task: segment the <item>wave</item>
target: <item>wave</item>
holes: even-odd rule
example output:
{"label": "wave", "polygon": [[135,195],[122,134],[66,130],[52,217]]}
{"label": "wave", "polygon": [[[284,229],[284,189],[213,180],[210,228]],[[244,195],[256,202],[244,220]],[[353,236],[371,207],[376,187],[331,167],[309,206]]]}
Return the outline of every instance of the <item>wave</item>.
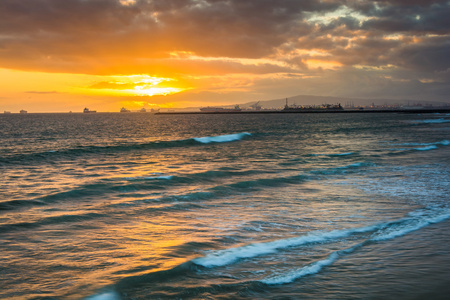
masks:
{"label": "wave", "polygon": [[437,212],[433,210],[431,215],[426,213],[424,214],[410,214],[412,217],[402,219],[396,222],[391,222],[379,225],[381,228],[370,238],[353,246],[346,249],[334,251],[325,258],[298,269],[283,274],[279,274],[261,280],[261,282],[270,285],[277,285],[290,283],[302,277],[315,274],[321,271],[325,267],[331,265],[341,257],[355,251],[355,250],[371,243],[393,239],[407,234],[425,227],[431,224],[438,223],[450,218],[450,211]]}
{"label": "wave", "polygon": [[[422,228],[428,225],[440,222],[450,218],[450,211],[446,210],[442,211],[439,209],[431,209],[417,211],[402,219],[396,221],[384,222],[377,224],[361,227],[324,232],[322,231],[312,232],[305,235],[291,238],[259,243],[251,244],[239,247],[213,251],[205,256],[194,259],[192,262],[198,265],[209,268],[229,265],[242,259],[246,259],[274,253],[287,248],[306,245],[314,243],[321,243],[332,242],[358,234],[365,233],[372,233],[372,237],[365,241],[380,241],[394,238]],[[346,249],[344,252],[350,251]]]}
{"label": "wave", "polygon": [[143,176],[131,177],[127,177],[124,179],[131,181],[135,181],[152,180],[157,180],[162,179],[169,180],[173,178],[173,176],[171,175],[163,175],[159,176]]}
{"label": "wave", "polygon": [[305,276],[317,274],[324,268],[331,265],[339,259],[354,252],[360,248],[374,243],[378,243],[399,237],[433,224],[438,223],[450,218],[450,210],[436,207],[416,210],[401,219],[360,227],[328,231],[317,231],[295,237],[265,242],[255,243],[233,248],[212,251],[204,256],[193,259],[167,270],[152,272],[147,274],[127,277],[122,279],[115,285],[119,290],[144,283],[155,282],[163,282],[167,280],[176,281],[175,277],[183,277],[200,272],[205,272],[201,268],[209,269],[232,265],[244,259],[250,259],[266,255],[275,254],[294,247],[337,242],[347,239],[351,242],[356,241],[350,247],[333,251],[323,258],[297,269],[284,271],[258,279],[256,282],[268,285],[278,285],[290,283]]}
{"label": "wave", "polygon": [[[8,232],[12,231],[37,228],[41,226],[51,225],[58,224],[80,223],[101,218],[107,217],[109,215],[99,213],[95,213],[91,212],[92,213],[70,214],[66,214],[58,215],[54,216],[44,217],[33,222],[22,222],[0,225],[0,232]],[[79,228],[82,229],[82,227]]]}
{"label": "wave", "polygon": [[300,278],[308,275],[312,275],[318,273],[325,267],[331,265],[336,261],[343,255],[351,253],[358,248],[362,246],[365,242],[343,250],[340,250],[333,252],[324,259],[317,261],[299,269],[291,271],[287,273],[281,274],[275,276],[269,277],[259,281],[268,285],[278,285],[290,283]]}
{"label": "wave", "polygon": [[344,153],[337,153],[325,154],[321,153],[323,154],[311,154],[308,156],[326,156],[331,157],[348,156],[356,154],[353,152],[346,152]]}
{"label": "wave", "polygon": [[[278,285],[287,284],[306,276],[317,274],[343,257],[351,254],[362,247],[402,236],[431,224],[438,223],[450,218],[450,210],[443,208],[434,207],[416,210],[401,219],[360,227],[329,231],[317,231],[296,237],[246,245],[239,247],[213,251],[206,255],[185,262],[172,268],[140,275],[124,277],[111,288],[103,291],[87,299],[101,300],[106,299],[118,299],[122,290],[126,295],[126,291],[143,284],[154,284],[166,282],[173,282],[186,277],[196,278],[195,277],[206,272],[205,268],[210,269],[234,264],[244,259],[248,259],[277,253],[290,248],[318,244],[338,242],[344,239],[354,244],[349,247],[333,251],[322,258],[299,268],[285,271],[278,270],[277,273],[253,280],[239,280],[239,282],[225,283],[218,285],[203,286],[201,291],[212,290],[216,291],[222,287],[226,289],[225,285],[233,287],[244,284],[251,284],[257,287],[261,284],[266,285]],[[197,287],[183,287],[183,292],[190,289],[186,295],[193,295],[198,293]],[[219,271],[222,276],[223,271]]]}
{"label": "wave", "polygon": [[[413,151],[426,151],[438,149],[441,146],[448,146],[450,145],[450,141],[446,140],[436,142],[432,143],[406,143],[398,144],[396,145],[405,146],[410,146],[415,148],[397,148],[389,149],[390,153],[387,154],[396,155],[401,154]],[[418,146],[424,146],[422,147],[416,147]]]}
{"label": "wave", "polygon": [[421,151],[425,151],[437,149],[438,147],[434,145],[432,145],[430,146],[422,147],[418,148],[414,148],[414,150]]}
{"label": "wave", "polygon": [[38,200],[10,200],[6,201],[0,202],[0,211],[6,210],[12,210],[24,207],[25,206],[31,206],[29,205],[38,206],[45,205],[45,202]]}
{"label": "wave", "polygon": [[341,230],[336,230],[328,232],[313,232],[306,235],[292,238],[279,240],[263,243],[257,243],[235,248],[221,250],[213,252],[203,257],[197,258],[192,261],[196,264],[207,268],[228,265],[241,259],[252,258],[263,255],[274,253],[281,249],[315,243],[323,243],[348,237],[354,234],[359,233],[371,232],[380,227],[382,225],[373,225],[365,227]]}
{"label": "wave", "polygon": [[213,143],[217,143],[230,142],[240,140],[246,136],[250,136],[251,134],[247,132],[243,132],[243,133],[230,134],[217,136],[209,137],[192,138],[196,141],[204,144]]}
{"label": "wave", "polygon": [[22,154],[16,154],[0,157],[0,164],[8,164],[24,162],[29,163],[58,158],[72,158],[87,155],[122,152],[139,150],[160,149],[179,147],[184,147],[215,143],[222,143],[238,141],[253,134],[246,132],[214,136],[199,137],[169,141],[154,141],[147,143],[140,143],[126,144],[110,145],[104,146],[100,145],[75,147],[75,148],[60,149],[41,152]]}
{"label": "wave", "polygon": [[442,118],[438,119],[431,119],[416,121],[418,123],[433,124],[442,123],[446,123],[450,122],[450,119],[445,119]]}
{"label": "wave", "polygon": [[450,145],[450,141],[446,140],[441,140],[443,141],[440,141],[432,143],[405,143],[399,144],[397,145],[412,146],[424,146],[441,145],[446,146]]}
{"label": "wave", "polygon": [[[168,203],[173,202],[192,202],[201,201],[233,194],[283,186],[291,184],[300,184],[310,180],[321,180],[323,175],[330,176],[344,174],[348,172],[354,172],[363,167],[373,166],[373,164],[360,162],[331,168],[313,170],[285,176],[274,174],[270,171],[266,172],[259,170],[217,170],[187,174],[172,175],[159,173],[153,173],[144,176],[124,177],[105,179],[74,187],[70,190],[62,191],[32,199],[24,200],[13,200],[0,203],[0,210],[12,210],[35,206],[41,206],[60,201],[68,201],[84,199],[93,199],[109,195],[116,195],[120,194],[122,198],[128,194],[133,197],[133,193],[165,190],[167,195],[159,198],[149,198],[145,195],[139,195],[140,199],[136,199],[129,202],[125,202],[110,204],[111,207],[132,206],[138,206],[150,202]],[[192,185],[202,185],[202,190],[190,191],[183,194],[170,195],[170,188]],[[234,182],[223,183],[223,179],[229,180],[235,178]]]}
{"label": "wave", "polygon": [[85,300],[120,300],[121,298],[119,294],[114,291],[106,291],[108,292],[103,292],[96,295],[91,296],[84,299]]}
{"label": "wave", "polygon": [[349,164],[347,165],[328,168],[318,169],[310,171],[310,173],[314,174],[323,175],[336,175],[345,173],[352,170],[361,168],[362,167],[367,167],[374,166],[374,164],[372,163],[361,162],[357,162],[355,163]]}

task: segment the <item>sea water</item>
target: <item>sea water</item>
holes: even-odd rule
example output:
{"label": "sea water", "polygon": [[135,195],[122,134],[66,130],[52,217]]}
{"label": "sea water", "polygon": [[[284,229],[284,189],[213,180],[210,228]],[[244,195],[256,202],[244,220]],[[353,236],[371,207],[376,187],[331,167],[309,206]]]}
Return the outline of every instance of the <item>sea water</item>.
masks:
{"label": "sea water", "polygon": [[382,299],[446,299],[450,292],[450,115],[442,114],[251,114],[200,115],[98,114],[38,114],[0,115],[0,299]]}

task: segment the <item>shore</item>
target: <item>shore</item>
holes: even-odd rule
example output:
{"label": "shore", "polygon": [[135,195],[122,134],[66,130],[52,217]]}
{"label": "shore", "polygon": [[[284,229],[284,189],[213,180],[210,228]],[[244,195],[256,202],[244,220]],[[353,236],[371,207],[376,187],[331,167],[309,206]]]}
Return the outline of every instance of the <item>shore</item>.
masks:
{"label": "shore", "polygon": [[177,114],[294,114],[299,113],[303,114],[308,113],[411,113],[415,114],[420,113],[450,113],[450,108],[426,108],[422,109],[367,109],[359,110],[353,109],[345,110],[328,110],[324,109],[310,110],[254,110],[228,111],[224,112],[218,111],[204,112],[200,111],[180,112],[159,112],[154,114],[160,115]]}

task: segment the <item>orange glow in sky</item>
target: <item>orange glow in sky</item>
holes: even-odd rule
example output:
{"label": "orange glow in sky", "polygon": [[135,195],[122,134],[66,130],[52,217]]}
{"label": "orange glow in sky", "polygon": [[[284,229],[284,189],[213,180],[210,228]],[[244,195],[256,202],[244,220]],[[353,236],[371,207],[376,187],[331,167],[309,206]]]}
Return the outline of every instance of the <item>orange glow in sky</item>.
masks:
{"label": "orange glow in sky", "polygon": [[450,5],[448,1],[416,1],[412,4],[402,1],[341,1],[337,0],[288,1],[231,0],[227,1],[123,0],[98,1],[92,0],[74,0],[68,1],[6,0],[0,2],[0,111],[60,112],[79,111],[86,107],[101,111],[117,111],[125,105],[132,110],[141,107],[167,107],[178,108],[199,106],[243,104],[254,101],[278,99],[298,95],[307,95],[345,97],[450,101],[449,52],[450,29],[447,22]]}

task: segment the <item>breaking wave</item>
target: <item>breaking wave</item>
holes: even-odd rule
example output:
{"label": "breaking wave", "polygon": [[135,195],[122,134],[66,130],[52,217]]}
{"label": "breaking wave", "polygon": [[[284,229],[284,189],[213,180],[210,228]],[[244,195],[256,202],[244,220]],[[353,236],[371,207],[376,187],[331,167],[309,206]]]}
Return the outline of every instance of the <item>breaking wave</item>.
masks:
{"label": "breaking wave", "polygon": [[450,122],[450,119],[445,119],[441,118],[439,119],[429,119],[425,120],[417,121],[417,123],[434,124],[442,123],[446,123]]}
{"label": "breaking wave", "polygon": [[250,136],[251,134],[247,132],[243,132],[243,133],[230,134],[217,136],[210,137],[206,137],[194,138],[193,140],[204,144],[213,143],[217,143],[230,142],[240,140],[246,136]]}
{"label": "breaking wave", "polygon": [[0,164],[24,163],[41,162],[46,160],[61,159],[68,159],[88,155],[122,152],[139,150],[162,149],[178,147],[184,147],[215,143],[223,143],[237,141],[241,140],[246,137],[250,136],[253,134],[246,132],[214,136],[199,137],[169,141],[154,141],[147,143],[119,144],[115,145],[101,146],[97,145],[93,146],[84,146],[72,148],[47,151],[23,154],[14,154],[2,157],[0,157]]}
{"label": "breaking wave", "polygon": [[322,243],[348,237],[356,233],[370,232],[380,227],[380,225],[374,225],[366,227],[332,231],[328,232],[313,232],[306,235],[292,238],[279,240],[263,243],[257,243],[235,248],[221,250],[213,252],[205,256],[193,260],[194,263],[205,267],[215,267],[228,265],[242,259],[251,258],[263,255],[274,253],[282,249],[314,243]]}
{"label": "breaking wave", "polygon": [[403,219],[396,222],[391,222],[377,225],[381,227],[367,240],[345,249],[334,251],[325,258],[312,263],[301,268],[284,273],[275,275],[261,280],[262,283],[273,285],[286,284],[305,276],[315,274],[321,271],[323,268],[332,264],[340,258],[355,251],[355,250],[371,243],[393,239],[407,234],[425,227],[431,224],[438,223],[450,218],[450,211],[439,212],[438,210],[432,210],[428,212],[424,211],[419,211],[415,213],[411,213],[409,217]]}

